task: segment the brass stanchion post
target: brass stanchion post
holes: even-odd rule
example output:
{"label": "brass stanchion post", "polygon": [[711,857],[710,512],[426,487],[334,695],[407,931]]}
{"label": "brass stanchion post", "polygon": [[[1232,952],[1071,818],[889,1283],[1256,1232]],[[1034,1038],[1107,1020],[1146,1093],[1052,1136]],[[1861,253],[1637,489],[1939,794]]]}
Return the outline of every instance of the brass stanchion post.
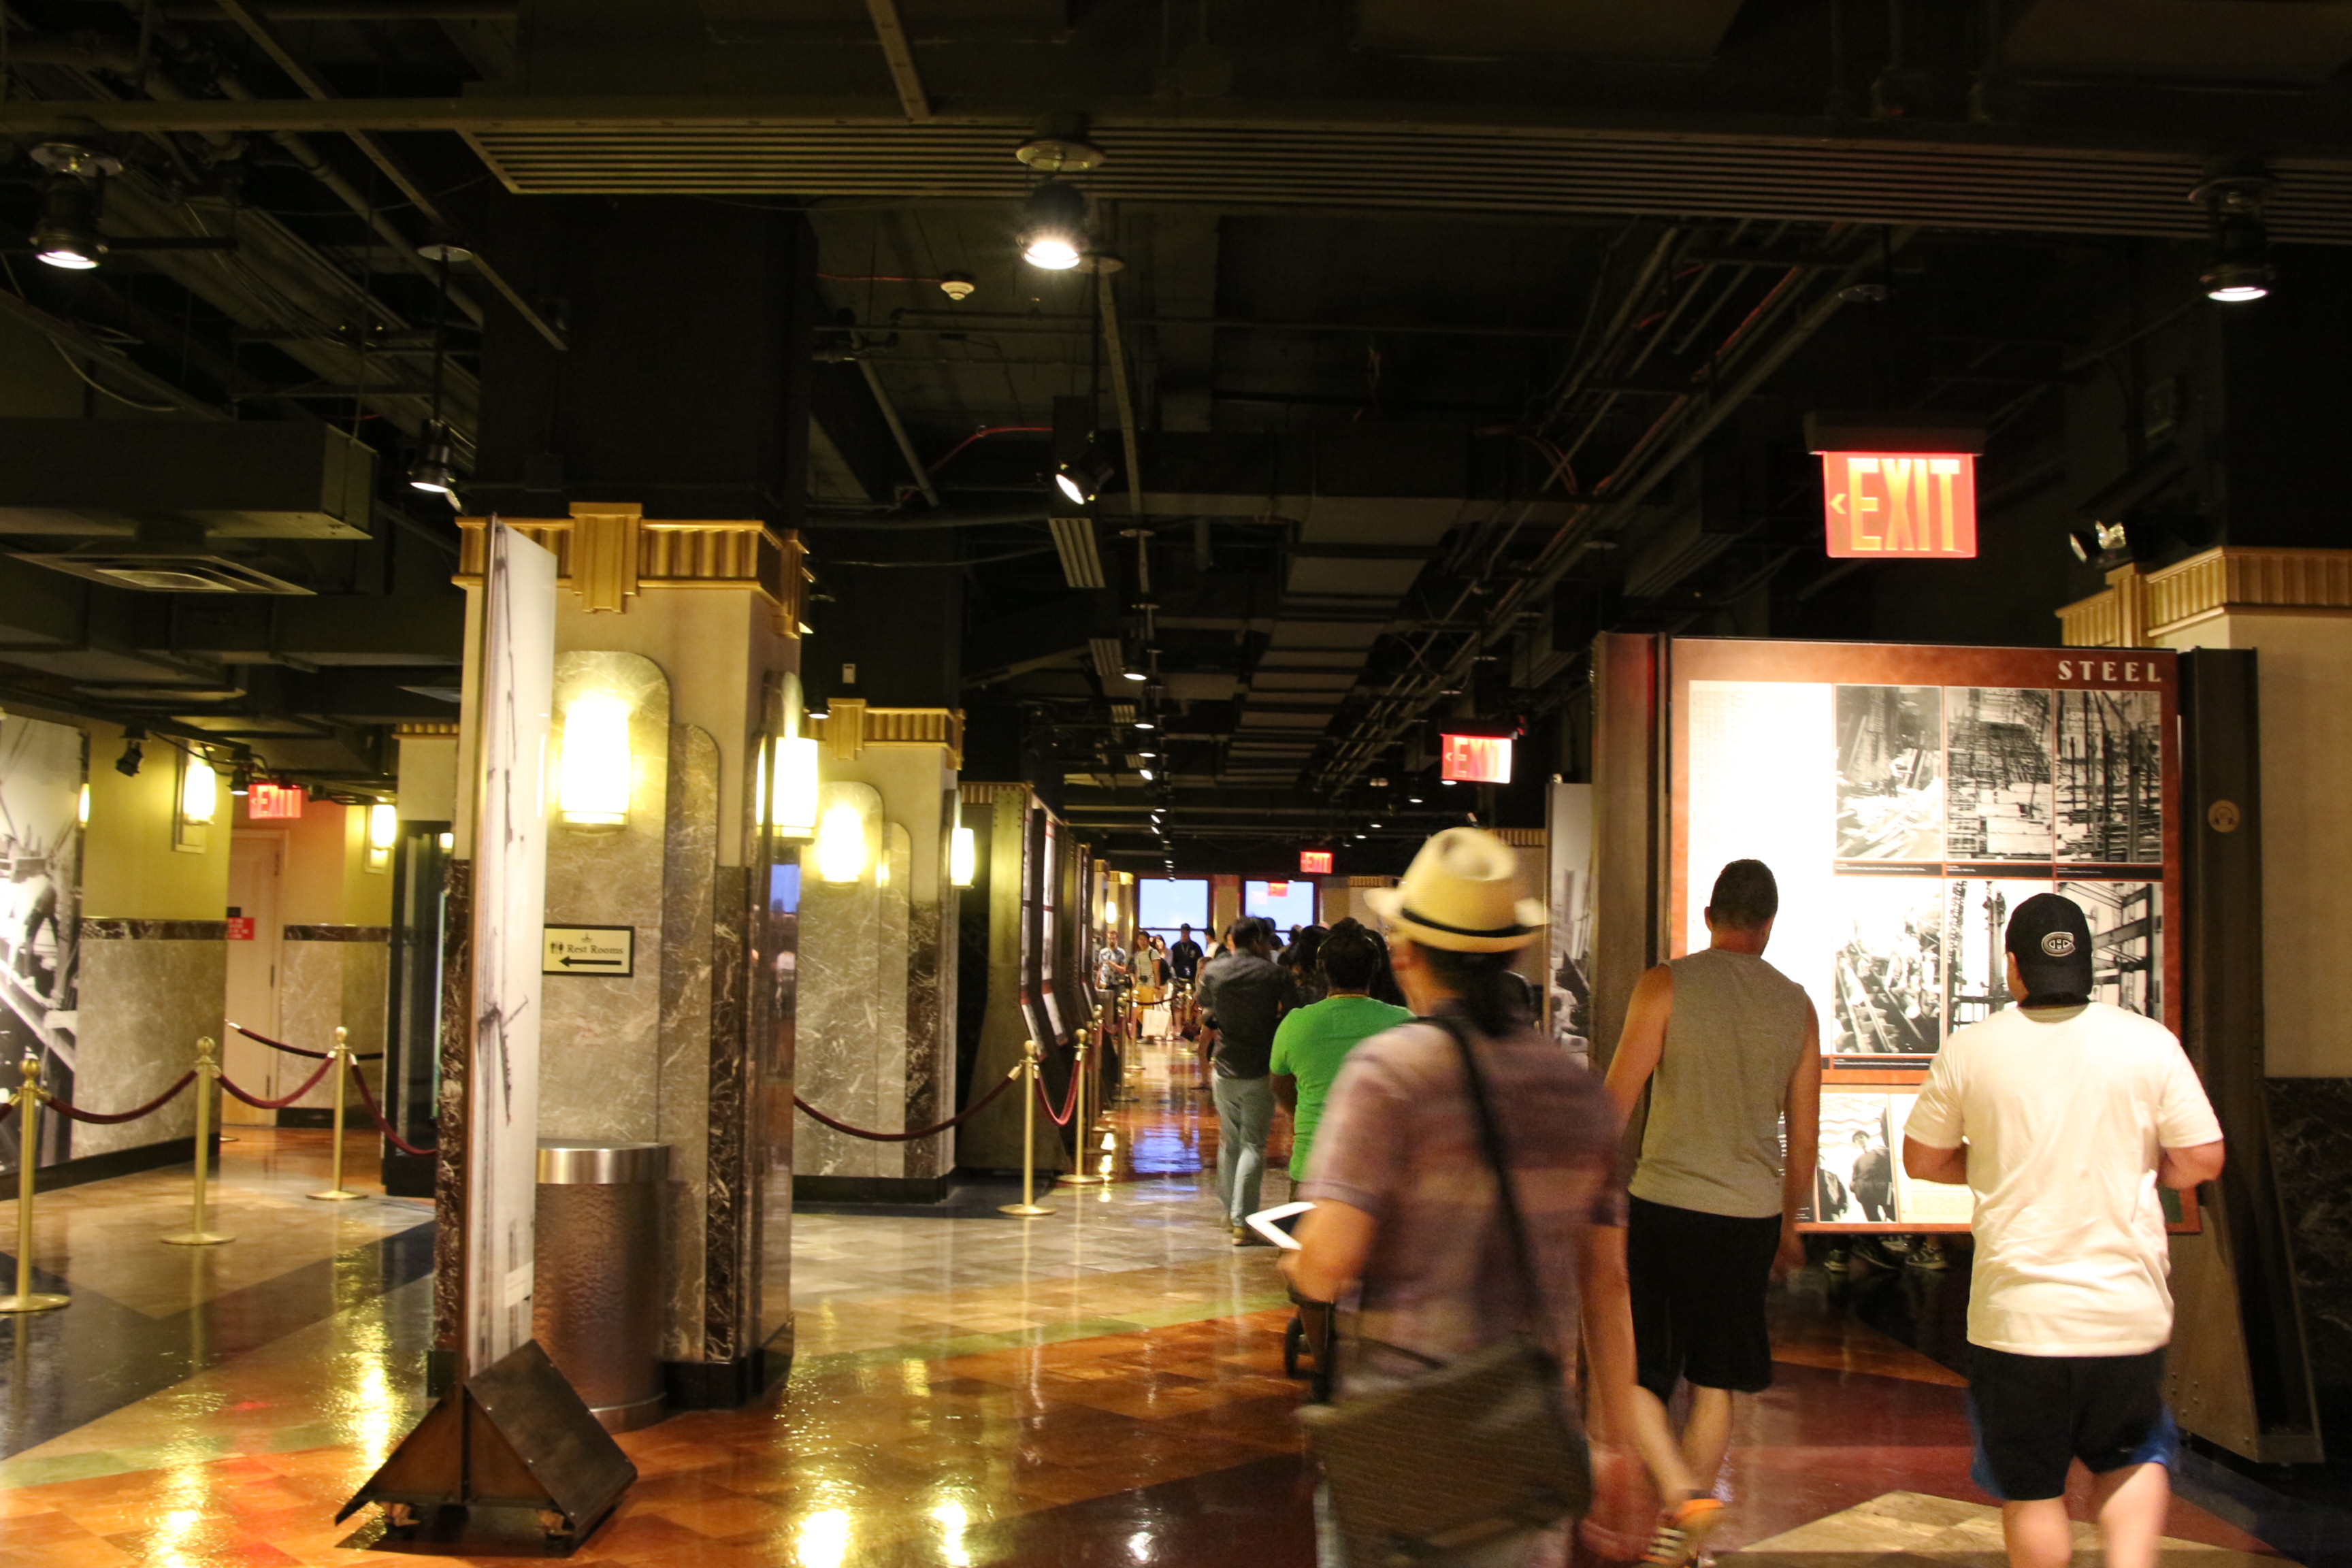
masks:
{"label": "brass stanchion post", "polygon": [[[1086,1168],[1088,1122],[1087,1113],[1089,1070],[1097,1052],[1090,1049],[1087,1033],[1081,1031],[1078,1037],[1077,1056],[1073,1068],[1076,1080],[1071,1121],[1073,1169],[1058,1176],[1058,1184],[1076,1185],[1099,1184],[1105,1178],[1087,1173]],[[1099,1024],[1097,1020],[1095,1032],[1098,1044]]]}
{"label": "brass stanchion post", "polygon": [[1000,1205],[1000,1212],[1024,1217],[1050,1215],[1054,1211],[1034,1202],[1034,1127],[1041,1054],[1035,1040],[1024,1041],[1024,1058],[1022,1069],[1025,1079],[1023,1166],[1023,1201],[1017,1205]]}
{"label": "brass stanchion post", "polygon": [[208,1230],[208,1184],[214,1090],[220,1070],[215,1058],[215,1042],[208,1037],[200,1038],[196,1064],[194,1197],[192,1224],[188,1230],[160,1237],[164,1244],[187,1247],[207,1247],[233,1241],[235,1236]]}
{"label": "brass stanchion post", "polygon": [[337,1026],[330,1053],[331,1073],[333,1082],[331,1176],[330,1189],[307,1194],[310,1199],[325,1201],[349,1201],[365,1196],[361,1193],[344,1189],[342,1184],[343,1139],[347,1089],[346,1077],[352,1064],[345,1026]]}
{"label": "brass stanchion post", "polygon": [[19,1134],[16,1289],[13,1294],[0,1298],[0,1313],[20,1314],[56,1310],[70,1304],[67,1295],[32,1290],[33,1214],[36,1163],[38,1157],[38,1119],[44,1095],[39,1084],[40,1058],[29,1051],[20,1061],[21,1088],[17,1090],[16,1102]]}

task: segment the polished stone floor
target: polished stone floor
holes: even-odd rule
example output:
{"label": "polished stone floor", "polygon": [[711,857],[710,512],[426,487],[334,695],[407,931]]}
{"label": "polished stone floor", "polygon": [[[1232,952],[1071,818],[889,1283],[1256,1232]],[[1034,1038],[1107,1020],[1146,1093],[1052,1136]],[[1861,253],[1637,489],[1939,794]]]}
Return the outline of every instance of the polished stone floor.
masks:
{"label": "polished stone floor", "polygon": [[[690,1413],[622,1438],[643,1479],[573,1563],[779,1568],[1101,1564],[1299,1568],[1313,1558],[1296,1411],[1304,1389],[1282,1374],[1279,1332],[1288,1315],[1268,1249],[1231,1247],[1200,1174],[1216,1142],[1195,1065],[1171,1050],[1143,1052],[1110,1185],[1055,1192],[1053,1215],[1030,1220],[803,1215],[795,1218],[796,1364],[785,1388],[743,1411]],[[428,1563],[377,1551],[331,1514],[421,1412],[430,1231],[420,1205],[383,1198],[330,1206],[302,1198],[325,1173],[325,1134],[245,1131],[224,1152],[224,1226],[242,1239],[194,1256],[152,1239],[184,1222],[185,1168],[44,1196],[36,1259],[77,1294],[68,1311],[0,1326],[0,1568]],[[1725,1565],[1986,1563],[1983,1500],[1969,1483],[1958,1377],[1869,1320],[1897,1310],[1931,1321],[1949,1307],[1932,1279],[1828,1279],[1811,1270],[1777,1300],[1778,1384],[1743,1408],[1726,1481],[1733,1504]],[[2228,1568],[2263,1543],[2184,1501],[2174,1510],[2172,1568]]]}

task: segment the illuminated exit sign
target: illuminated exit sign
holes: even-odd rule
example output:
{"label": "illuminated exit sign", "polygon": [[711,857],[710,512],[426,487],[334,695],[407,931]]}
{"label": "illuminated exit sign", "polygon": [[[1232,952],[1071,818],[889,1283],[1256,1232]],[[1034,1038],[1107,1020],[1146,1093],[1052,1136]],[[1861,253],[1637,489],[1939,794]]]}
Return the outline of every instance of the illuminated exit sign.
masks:
{"label": "illuminated exit sign", "polygon": [[1822,451],[1827,554],[1834,558],[1864,558],[1892,555],[1937,558],[1973,558],[1977,553],[1974,456],[1967,453],[1903,453]]}
{"label": "illuminated exit sign", "polygon": [[247,816],[249,820],[294,820],[303,817],[307,796],[305,787],[299,784],[282,784],[256,779],[251,784],[247,797]]}
{"label": "illuminated exit sign", "polygon": [[1333,853],[1328,850],[1300,850],[1299,855],[1299,873],[1303,876],[1331,874],[1333,869]]}
{"label": "illuminated exit sign", "polygon": [[1980,416],[1913,410],[1894,412],[1813,413],[1805,419],[1808,446],[1822,461],[1825,541],[1828,556],[1843,559],[1971,559],[1977,555],[1976,458],[1985,448],[1986,428]]}
{"label": "illuminated exit sign", "polygon": [[1512,780],[1513,739],[1507,735],[1454,733],[1440,731],[1440,777],[1446,782],[1508,784]]}

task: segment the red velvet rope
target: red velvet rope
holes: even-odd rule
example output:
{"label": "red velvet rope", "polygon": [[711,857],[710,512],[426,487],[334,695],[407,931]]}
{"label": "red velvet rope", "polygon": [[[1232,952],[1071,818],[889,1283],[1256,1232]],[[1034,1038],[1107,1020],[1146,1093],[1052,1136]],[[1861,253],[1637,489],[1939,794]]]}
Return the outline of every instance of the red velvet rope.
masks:
{"label": "red velvet rope", "polygon": [[253,1095],[236,1085],[224,1075],[219,1079],[222,1089],[256,1109],[268,1110],[284,1109],[306,1095],[324,1079],[332,1064],[323,1060],[309,1080],[284,1097],[274,1100],[265,1100]]}
{"label": "red velvet rope", "polygon": [[1048,1116],[1056,1126],[1067,1126],[1075,1115],[1079,1089],[1083,1076],[1084,1062],[1082,1056],[1075,1061],[1064,1105],[1058,1112],[1054,1110],[1049,1097],[1043,1087],[1042,1079],[1037,1080],[1036,1092]]}
{"label": "red velvet rope", "polygon": [[1004,1093],[1014,1080],[1016,1074],[1009,1075],[980,1100],[954,1117],[925,1129],[898,1132],[881,1132],[855,1127],[819,1111],[795,1094],[794,1104],[802,1111],[826,1127],[853,1137],[879,1142],[910,1142],[935,1135],[950,1129],[976,1114]]}
{"label": "red velvet rope", "polygon": [[437,1154],[437,1146],[417,1147],[405,1142],[383,1116],[364,1076],[354,1062],[351,1069],[365,1108],[377,1125],[383,1137],[401,1152],[413,1156],[432,1156]]}
{"label": "red velvet rope", "polygon": [[0,1105],[0,1121],[5,1121],[14,1111],[16,1104],[13,1097],[4,1105]]}
{"label": "red velvet rope", "polygon": [[192,1069],[162,1094],[143,1106],[124,1112],[110,1114],[85,1111],[61,1100],[46,1097],[51,1108],[75,1121],[98,1124],[118,1124],[136,1120],[156,1111],[195,1081],[196,1072]]}
{"label": "red velvet rope", "polygon": [[[309,1050],[261,1035],[230,1020],[227,1026],[248,1038],[279,1051],[315,1060],[327,1060],[331,1053]],[[355,1060],[381,1059],[385,1053],[353,1053]]]}

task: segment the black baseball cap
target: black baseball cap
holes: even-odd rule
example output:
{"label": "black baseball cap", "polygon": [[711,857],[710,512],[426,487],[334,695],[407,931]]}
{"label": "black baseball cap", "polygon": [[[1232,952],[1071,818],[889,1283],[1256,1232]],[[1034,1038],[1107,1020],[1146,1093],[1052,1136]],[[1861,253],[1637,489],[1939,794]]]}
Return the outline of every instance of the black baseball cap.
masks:
{"label": "black baseball cap", "polygon": [[2088,996],[2094,985],[2092,939],[2084,910],[2071,900],[2055,893],[2038,893],[2021,902],[2010,916],[2005,937],[2006,951],[2015,958],[2029,997],[2050,995]]}

